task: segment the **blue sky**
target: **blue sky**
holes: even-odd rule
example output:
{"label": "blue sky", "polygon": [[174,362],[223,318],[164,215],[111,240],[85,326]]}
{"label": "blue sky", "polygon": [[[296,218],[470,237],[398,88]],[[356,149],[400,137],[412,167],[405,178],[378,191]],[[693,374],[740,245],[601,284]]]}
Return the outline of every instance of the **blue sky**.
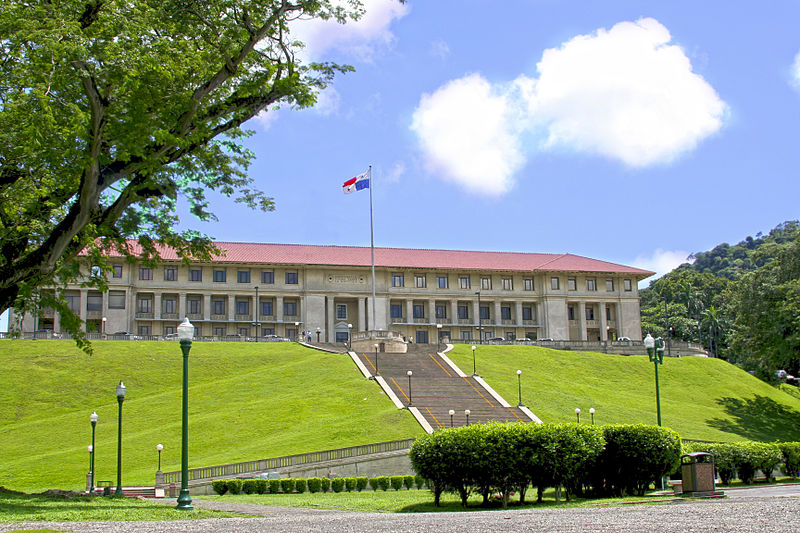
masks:
{"label": "blue sky", "polygon": [[391,0],[366,0],[367,13],[361,21],[345,25],[307,23],[296,26],[297,35],[308,43],[305,58],[350,63],[357,71],[337,78],[314,109],[269,111],[248,124],[256,133],[247,144],[258,156],[250,171],[258,186],[276,199],[274,213],[251,212],[224,198],[212,197],[219,222],[200,224],[186,217],[185,224],[220,240],[369,246],[369,196],[366,190],[344,196],[341,183],[373,165],[376,246],[564,253],[568,252],[664,272],[682,262],[688,254],[770,229],[784,220],[797,218],[800,118],[799,3],[792,1],[749,2],[731,1],[646,1],[466,0],[408,1],[404,6]]}

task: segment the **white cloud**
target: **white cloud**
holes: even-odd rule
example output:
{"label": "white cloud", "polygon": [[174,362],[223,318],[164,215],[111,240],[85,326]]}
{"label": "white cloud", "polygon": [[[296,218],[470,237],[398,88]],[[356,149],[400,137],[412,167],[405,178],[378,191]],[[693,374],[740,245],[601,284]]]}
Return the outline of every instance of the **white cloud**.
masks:
{"label": "white cloud", "polygon": [[411,128],[418,136],[431,171],[441,173],[443,177],[457,182],[471,191],[495,195],[507,192],[512,185],[512,175],[525,162],[520,152],[518,134],[514,127],[519,121],[515,119],[513,106],[506,93],[496,91],[488,81],[478,74],[474,74],[450,82],[432,94],[424,94],[414,114]]}
{"label": "white cloud", "polygon": [[442,60],[446,59],[450,54],[450,49],[448,43],[440,39],[431,43],[431,55],[438,58]]}
{"label": "white cloud", "polygon": [[255,122],[256,122],[262,131],[268,130],[271,126],[279,117],[280,109],[270,108],[266,110],[262,110],[259,114],[254,117]]}
{"label": "white cloud", "polygon": [[405,173],[406,168],[404,163],[401,161],[397,161],[386,173],[381,176],[381,181],[385,183],[395,183],[399,182],[401,178]]}
{"label": "white cloud", "polygon": [[790,72],[791,76],[791,83],[796,89],[800,90],[800,51],[795,56]]}
{"label": "white cloud", "polygon": [[658,248],[650,256],[642,255],[638,256],[633,262],[633,266],[656,272],[656,274],[643,282],[645,287],[652,281],[671,271],[681,264],[691,262],[688,258],[691,252],[680,250],[672,250],[674,251],[665,250]]}
{"label": "white cloud", "polygon": [[334,87],[328,86],[327,88],[317,93],[317,101],[312,110],[320,115],[327,116],[334,114],[338,111],[340,102],[340,94]]}
{"label": "white cloud", "polygon": [[[487,187],[479,187],[476,173],[485,172],[486,166],[475,168],[473,160],[477,152],[511,155],[506,167],[490,189],[499,194],[507,191],[513,181],[513,173],[524,164],[526,157],[540,150],[563,148],[612,158],[632,167],[669,163],[721,128],[728,108],[708,83],[692,70],[691,62],[679,46],[670,43],[670,32],[656,20],[649,18],[633,22],[620,22],[609,30],[601,29],[590,35],[578,35],[558,48],[545,50],[537,67],[539,77],[520,76],[511,83],[490,84],[478,74],[448,82],[432,95],[423,95],[414,116],[412,128],[417,134],[430,165],[448,170],[449,177],[466,185],[469,189],[486,191]],[[530,132],[543,133],[545,141],[539,144],[531,140]],[[486,112],[489,107],[502,120],[496,124]],[[486,133],[484,119],[491,126]]]}

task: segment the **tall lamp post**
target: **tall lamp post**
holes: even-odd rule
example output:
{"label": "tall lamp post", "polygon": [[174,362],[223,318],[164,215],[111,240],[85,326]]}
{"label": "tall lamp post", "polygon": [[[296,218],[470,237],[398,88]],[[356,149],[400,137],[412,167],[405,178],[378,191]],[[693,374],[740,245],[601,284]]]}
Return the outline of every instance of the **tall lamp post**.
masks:
{"label": "tall lamp post", "polygon": [[523,405],[521,399],[521,376],[522,372],[519,368],[516,372],[518,377],[518,388],[519,394],[518,407]]}
{"label": "tall lamp post", "polygon": [[478,297],[478,312],[479,324],[478,328],[479,344],[482,344],[483,338],[482,326],[481,301],[481,294],[479,290],[475,293]]}
{"label": "tall lamp post", "polygon": [[320,341],[321,328],[319,327],[316,328],[317,342],[319,345]]}
{"label": "tall lamp post", "polygon": [[644,340],[644,345],[647,350],[650,361],[654,363],[655,384],[657,411],[657,421],[659,426],[661,426],[660,394],[659,389],[658,364],[663,364],[664,351],[665,347],[664,342],[660,337],[655,339],[648,333]]}
{"label": "tall lamp post", "polygon": [[350,323],[347,324],[348,330],[348,347],[351,352],[352,350],[352,328],[354,326]]}
{"label": "tall lamp post", "polygon": [[158,453],[158,470],[160,473],[161,469],[161,453],[164,447],[163,444],[158,443],[160,444],[155,445]]}
{"label": "tall lamp post", "polygon": [[469,417],[471,412],[469,409],[465,409],[464,414],[465,412],[466,422],[466,426],[469,426]]}
{"label": "tall lamp post", "polygon": [[102,320],[102,333],[104,337],[106,333],[106,327],[107,317],[103,316],[101,320]]}
{"label": "tall lamp post", "polygon": [[410,370],[407,371],[408,381],[408,406],[406,406],[410,408],[413,404],[412,404],[411,383],[411,379],[413,374],[414,373]]}
{"label": "tall lamp post", "polygon": [[294,323],[295,327],[295,331],[296,337],[295,342],[300,342],[300,337],[299,324],[301,324],[297,321],[295,322]]}
{"label": "tall lamp post", "polygon": [[186,316],[182,323],[178,326],[177,331],[183,358],[182,401],[182,437],[181,460],[181,487],[176,508],[183,510],[193,510],[192,501],[189,493],[188,484],[188,369],[189,355],[195,328]]}
{"label": "tall lamp post", "polygon": [[126,388],[121,380],[116,388],[116,394],[119,406],[118,411],[118,439],[117,462],[117,485],[115,491],[115,495],[123,495],[122,486],[122,405],[125,398]]}
{"label": "tall lamp post", "polygon": [[590,408],[589,413],[590,411],[591,419],[591,424],[594,425],[594,416],[595,410],[594,408]]}
{"label": "tall lamp post", "polygon": [[90,495],[93,494],[93,486],[91,486],[93,482],[93,455],[94,449],[93,445],[88,445],[89,461],[89,477],[90,481],[89,482],[90,486],[88,492]]}
{"label": "tall lamp post", "polygon": [[451,422],[451,428],[454,427],[454,416],[455,412],[453,409],[449,409],[449,414]]}
{"label": "tall lamp post", "polygon": [[442,338],[441,334],[442,328],[442,324],[438,323],[436,324],[437,332],[437,349],[439,349],[441,344]]}
{"label": "tall lamp post", "polygon": [[95,435],[96,425],[99,417],[94,410],[90,416],[90,422],[92,429],[92,437],[90,469],[90,493],[94,492],[95,476],[95,464],[94,457],[95,439]]}
{"label": "tall lamp post", "polygon": [[473,358],[473,377],[477,376],[476,369],[476,358],[475,356],[476,346],[474,345],[471,346]]}
{"label": "tall lamp post", "polygon": [[374,345],[375,353],[375,371],[377,377],[379,375],[378,358],[379,344],[375,343]]}
{"label": "tall lamp post", "polygon": [[580,421],[580,415],[581,411],[580,408],[575,408],[575,413],[577,418],[577,422],[579,425]]}

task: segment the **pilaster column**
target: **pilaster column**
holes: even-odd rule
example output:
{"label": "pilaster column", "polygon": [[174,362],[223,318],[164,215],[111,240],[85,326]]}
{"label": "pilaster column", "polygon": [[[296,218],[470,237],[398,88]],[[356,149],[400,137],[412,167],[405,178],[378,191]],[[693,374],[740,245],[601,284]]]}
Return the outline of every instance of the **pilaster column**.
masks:
{"label": "pilaster column", "polygon": [[502,324],[501,311],[501,302],[498,300],[493,302],[493,312],[492,323],[497,324]]}
{"label": "pilaster column", "polygon": [[205,294],[203,297],[203,316],[205,321],[209,321],[211,312],[211,294]]}
{"label": "pilaster column", "polygon": [[458,300],[450,300],[450,307],[449,324],[458,324]]}
{"label": "pilaster column", "polygon": [[[474,324],[478,324],[480,321],[480,310],[479,303],[477,297],[472,303],[473,311],[471,319]],[[478,335],[480,339],[481,334],[479,331]]]}
{"label": "pilaster column", "polygon": [[154,319],[161,319],[162,315],[162,293],[157,291],[154,295]]}
{"label": "pilaster column", "polygon": [[[366,297],[357,297],[358,315],[358,331],[362,331],[362,332],[367,330],[367,316],[368,310]],[[370,323],[374,322],[374,317],[370,317]]]}
{"label": "pilaster column", "polygon": [[179,299],[178,304],[178,312],[179,320],[182,321],[183,317],[187,316],[186,298],[187,294],[184,292],[178,294]]}
{"label": "pilaster column", "polygon": [[406,322],[408,323],[412,323],[414,322],[413,317],[413,299],[410,299],[406,300]]}
{"label": "pilaster column", "polygon": [[606,305],[607,304],[603,303],[598,304],[599,311],[599,315],[600,333],[601,341],[608,341],[608,335],[606,315]]}
{"label": "pilaster column", "polygon": [[232,322],[234,320],[235,308],[235,298],[233,294],[228,294],[227,311],[227,320]]}
{"label": "pilaster column", "polygon": [[282,322],[284,318],[283,311],[284,311],[283,306],[283,296],[275,296],[275,306],[274,310],[276,321]]}
{"label": "pilaster column", "polygon": [[439,321],[438,320],[435,315],[435,303],[436,305],[435,299],[432,299],[428,301],[428,321],[431,323],[436,323]]}
{"label": "pilaster column", "polygon": [[585,302],[578,302],[578,324],[580,336],[580,340],[585,341],[587,340],[586,321],[586,306]]}
{"label": "pilaster column", "polygon": [[333,296],[327,296],[327,305],[326,330],[324,333],[324,337],[327,342],[335,342],[335,327],[334,323],[335,313],[335,304]]}
{"label": "pilaster column", "polygon": [[522,311],[522,302],[517,301],[519,302],[515,302],[514,317],[514,323],[519,326],[523,326]]}
{"label": "pilaster column", "polygon": [[88,289],[80,289],[80,301],[79,316],[83,323],[84,322],[83,328],[85,331],[85,323],[87,316],[88,294]]}

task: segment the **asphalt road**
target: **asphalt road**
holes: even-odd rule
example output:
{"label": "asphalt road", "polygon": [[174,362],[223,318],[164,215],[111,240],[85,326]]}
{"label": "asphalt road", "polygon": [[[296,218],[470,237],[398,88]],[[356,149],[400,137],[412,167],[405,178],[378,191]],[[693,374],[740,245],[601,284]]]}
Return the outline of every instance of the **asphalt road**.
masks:
{"label": "asphalt road", "polygon": [[[262,531],[277,532],[412,532],[451,533],[539,532],[713,532],[794,533],[800,530],[800,486],[782,486],[727,491],[728,498],[700,501],[689,501],[656,505],[643,505],[570,509],[550,509],[413,514],[373,513],[234,505],[230,508],[263,516],[256,518],[160,522],[20,523],[0,525],[0,531],[49,528],[56,531],[112,533],[143,532],[203,532],[238,533]],[[210,502],[194,501],[196,505],[209,506]]]}

